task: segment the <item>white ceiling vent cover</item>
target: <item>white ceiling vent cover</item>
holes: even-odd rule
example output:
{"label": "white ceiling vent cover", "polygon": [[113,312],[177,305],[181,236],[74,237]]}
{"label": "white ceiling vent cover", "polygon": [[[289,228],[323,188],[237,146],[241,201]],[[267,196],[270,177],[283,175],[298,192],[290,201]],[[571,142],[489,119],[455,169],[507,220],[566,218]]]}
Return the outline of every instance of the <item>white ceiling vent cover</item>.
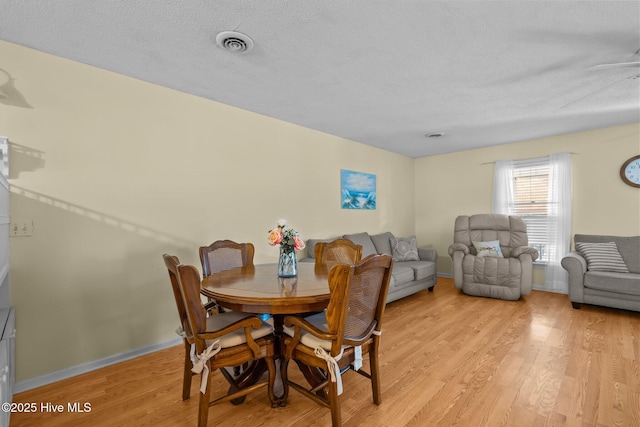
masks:
{"label": "white ceiling vent cover", "polygon": [[253,42],[250,37],[242,33],[234,31],[225,31],[219,33],[216,37],[216,42],[218,46],[232,53],[241,53],[250,51],[253,47]]}

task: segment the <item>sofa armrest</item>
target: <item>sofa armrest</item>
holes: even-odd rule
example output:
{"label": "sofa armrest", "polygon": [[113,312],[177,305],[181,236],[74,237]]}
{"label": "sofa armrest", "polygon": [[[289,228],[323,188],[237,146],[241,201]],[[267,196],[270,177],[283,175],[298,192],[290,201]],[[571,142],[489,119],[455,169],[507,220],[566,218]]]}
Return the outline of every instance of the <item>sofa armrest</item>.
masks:
{"label": "sofa armrest", "polygon": [[587,261],[577,252],[571,252],[561,259],[561,266],[568,272],[568,292],[570,300],[577,303],[584,303],[584,276],[587,271]]}
{"label": "sofa armrest", "polygon": [[561,263],[564,269],[568,271],[570,275],[571,274],[577,274],[581,276],[585,274],[587,270],[587,263],[585,258],[578,252],[569,252],[566,256],[562,258]]}
{"label": "sofa armrest", "polygon": [[420,259],[420,260],[436,262],[438,257],[437,250],[434,248],[418,248],[418,255]]}
{"label": "sofa armrest", "polygon": [[[452,259],[453,274],[454,282],[454,286],[458,289],[462,289],[464,277],[463,272],[463,266],[462,266],[465,256],[469,255],[468,250],[465,245],[466,251],[459,249],[451,250],[451,246],[449,249],[449,252]],[[474,256],[470,256],[471,258],[475,258]]]}
{"label": "sofa armrest", "polygon": [[532,257],[532,262],[534,262],[539,258],[539,254],[538,250],[532,247],[522,246],[521,246],[514,248],[510,255],[513,257],[519,258],[521,254],[528,254]]}
{"label": "sofa armrest", "polygon": [[450,245],[448,249],[448,252],[449,256],[453,257],[453,254],[458,251],[459,251],[463,252],[464,256],[470,253],[469,248],[465,245],[461,243],[455,243],[451,245]]}
{"label": "sofa armrest", "polygon": [[462,266],[463,260],[465,256],[470,254],[469,248],[465,245],[461,243],[455,243],[450,245],[448,249],[448,255],[452,258],[453,264],[453,270],[454,286],[458,289],[462,289],[463,283],[463,271]]}

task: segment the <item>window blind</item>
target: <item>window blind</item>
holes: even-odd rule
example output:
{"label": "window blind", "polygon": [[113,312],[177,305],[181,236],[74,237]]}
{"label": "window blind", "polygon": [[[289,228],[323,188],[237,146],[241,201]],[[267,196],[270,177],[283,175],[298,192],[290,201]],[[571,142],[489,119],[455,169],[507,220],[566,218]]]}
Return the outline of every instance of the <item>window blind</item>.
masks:
{"label": "window blind", "polygon": [[529,241],[529,246],[536,248],[540,252],[540,257],[537,262],[544,263],[548,262],[552,251],[549,243],[550,221],[550,214],[553,210],[550,196],[549,183],[550,166],[548,158],[539,158],[513,162],[513,204],[510,208],[511,212],[522,217],[527,225]]}

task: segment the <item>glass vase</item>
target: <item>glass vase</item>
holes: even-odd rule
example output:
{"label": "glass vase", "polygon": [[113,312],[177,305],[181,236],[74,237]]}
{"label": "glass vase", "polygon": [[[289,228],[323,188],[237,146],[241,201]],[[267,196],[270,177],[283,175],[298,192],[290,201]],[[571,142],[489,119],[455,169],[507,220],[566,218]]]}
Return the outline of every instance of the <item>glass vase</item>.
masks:
{"label": "glass vase", "polygon": [[293,248],[289,248],[291,249],[280,247],[280,252],[278,264],[278,277],[293,277],[297,276],[297,262],[295,250]]}

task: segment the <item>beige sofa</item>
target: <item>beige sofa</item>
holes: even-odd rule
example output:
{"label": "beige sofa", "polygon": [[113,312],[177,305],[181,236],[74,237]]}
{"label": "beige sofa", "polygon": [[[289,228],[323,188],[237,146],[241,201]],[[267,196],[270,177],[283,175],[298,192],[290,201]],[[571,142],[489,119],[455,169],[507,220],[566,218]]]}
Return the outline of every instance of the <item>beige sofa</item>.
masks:
{"label": "beige sofa", "polygon": [[626,237],[617,236],[576,234],[573,242],[600,243],[614,242],[629,272],[623,272],[607,271],[606,263],[597,267],[590,265],[584,255],[578,251],[571,252],[564,257],[561,262],[564,269],[568,271],[569,279],[569,298],[574,308],[580,308],[582,303],[636,311],[640,312],[640,236]]}
{"label": "beige sofa", "polygon": [[[436,263],[438,255],[436,249],[428,248],[417,248],[418,260],[400,261],[394,258],[394,263],[386,302],[388,303],[426,289],[433,290],[437,280],[437,274]],[[306,241],[307,256],[299,261],[304,262],[315,262],[313,256],[316,242],[328,242],[340,238],[346,238],[363,247],[362,258],[372,254],[385,254],[393,256],[392,241],[395,236],[390,232],[373,235],[363,232],[355,234],[350,234],[328,239],[310,239]]]}

